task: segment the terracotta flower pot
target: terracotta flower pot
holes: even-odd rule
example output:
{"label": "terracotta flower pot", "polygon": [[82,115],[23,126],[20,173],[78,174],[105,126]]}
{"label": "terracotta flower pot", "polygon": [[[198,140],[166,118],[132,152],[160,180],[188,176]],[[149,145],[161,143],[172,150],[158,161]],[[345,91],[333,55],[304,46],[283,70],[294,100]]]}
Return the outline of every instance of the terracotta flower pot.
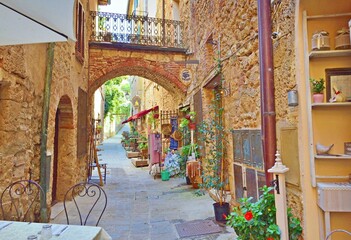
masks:
{"label": "terracotta flower pot", "polygon": [[313,97],[313,102],[316,103],[323,103],[324,99],[324,94],[322,93],[314,93],[312,97]]}

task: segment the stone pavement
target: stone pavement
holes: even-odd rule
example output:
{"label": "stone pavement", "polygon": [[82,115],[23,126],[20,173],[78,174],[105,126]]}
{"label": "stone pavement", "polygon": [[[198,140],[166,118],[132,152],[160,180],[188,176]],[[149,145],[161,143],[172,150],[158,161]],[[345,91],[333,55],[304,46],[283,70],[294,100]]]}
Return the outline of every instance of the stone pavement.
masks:
{"label": "stone pavement", "polygon": [[[194,195],[194,190],[190,185],[186,185],[185,178],[172,178],[168,181],[163,181],[159,178],[155,179],[150,175],[147,167],[141,168],[136,168],[126,156],[125,151],[120,143],[122,131],[127,130],[127,125],[115,136],[105,141],[97,147],[103,150],[99,152],[99,157],[100,161],[107,164],[108,172],[106,185],[103,187],[108,196],[108,203],[106,211],[101,220],[99,226],[103,227],[110,235],[115,240],[169,240],[180,239],[174,224],[194,220],[214,219],[213,202],[207,195],[199,197]],[[223,240],[236,239],[235,234],[231,228],[227,227],[222,227],[222,232],[214,234],[197,236],[181,239],[188,240]],[[65,223],[64,212],[61,212],[58,216],[50,222]]]}

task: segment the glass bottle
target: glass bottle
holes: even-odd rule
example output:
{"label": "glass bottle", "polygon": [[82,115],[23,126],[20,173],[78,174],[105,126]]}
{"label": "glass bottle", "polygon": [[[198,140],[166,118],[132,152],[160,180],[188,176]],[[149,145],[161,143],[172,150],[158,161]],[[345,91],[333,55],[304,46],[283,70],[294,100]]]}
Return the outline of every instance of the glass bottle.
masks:
{"label": "glass bottle", "polygon": [[47,240],[51,238],[52,236],[52,230],[51,225],[43,225],[41,232],[41,235],[40,240]]}

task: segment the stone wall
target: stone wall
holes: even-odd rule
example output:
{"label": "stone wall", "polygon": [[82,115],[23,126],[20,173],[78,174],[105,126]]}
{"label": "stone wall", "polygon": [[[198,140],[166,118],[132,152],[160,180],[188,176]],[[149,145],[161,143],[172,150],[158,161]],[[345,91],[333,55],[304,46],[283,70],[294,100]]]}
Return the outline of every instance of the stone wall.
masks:
{"label": "stone wall", "polygon": [[[40,182],[40,150],[42,115],[46,65],[47,44],[33,44],[29,45],[8,46],[0,47],[0,137],[0,192],[10,183],[20,179],[31,179]],[[49,113],[47,136],[47,152],[52,155],[52,162],[54,158],[54,149],[58,148],[58,195],[62,195],[65,189],[59,190],[61,188],[66,188],[76,182],[86,179],[87,155],[77,159],[77,120],[78,86],[87,92],[88,84],[87,58],[81,63],[75,58],[75,43],[64,42],[55,44]],[[64,116],[67,107],[72,110],[62,120],[59,130],[60,136],[65,139],[58,142],[58,146],[54,146],[56,112],[59,108]],[[51,200],[53,176],[53,163],[51,167],[50,188],[47,195],[49,207],[51,205]],[[68,99],[68,103],[61,105],[62,101]],[[83,1],[86,8],[88,1]],[[87,45],[85,56],[88,56]],[[66,124],[68,119],[71,124]]]}
{"label": "stone wall", "polygon": [[[39,80],[44,78],[44,72],[38,70],[45,67],[45,58],[39,57],[43,54],[45,57],[46,46],[42,45],[37,45],[32,48],[28,46],[12,46],[0,48],[0,110],[0,128],[1,136],[0,140],[1,176],[1,189],[3,189],[11,182],[24,178],[28,178],[31,173],[33,179],[39,180],[39,173],[38,169],[39,163],[39,155],[41,112],[42,93],[39,89],[43,87]],[[33,58],[37,59],[36,63],[28,66],[28,62]],[[39,79],[36,83],[32,79]]]}
{"label": "stone wall", "polygon": [[174,99],[170,93],[167,90],[153,82],[149,80],[145,79],[143,79],[145,88],[144,96],[145,102],[145,109],[148,109],[155,106],[156,105],[158,105],[160,110],[176,110],[178,107],[178,102],[174,101]]}
{"label": "stone wall", "polygon": [[[192,82],[188,89],[187,101],[191,102],[192,95],[205,86],[216,74],[216,59],[221,59],[225,90],[223,95],[224,117],[224,123],[227,129],[261,129],[260,104],[260,84],[259,61],[257,0],[214,1],[206,0],[202,1],[186,0],[181,2],[180,8],[182,21],[184,21],[184,39],[188,44],[189,52],[193,53],[191,57],[200,61],[198,65],[187,66],[193,73]],[[275,101],[277,120],[277,125],[284,125],[297,126],[297,107],[288,107],[287,100],[287,91],[295,86],[295,56],[294,41],[295,1],[282,1],[273,20],[273,31],[280,30],[280,38],[273,41],[274,61],[275,93]],[[303,216],[301,189],[294,187],[288,193],[289,206],[294,209],[297,216]],[[203,110],[206,118],[206,106],[212,96],[208,89],[203,94]],[[233,144],[231,136],[229,140],[228,156],[233,162]]]}

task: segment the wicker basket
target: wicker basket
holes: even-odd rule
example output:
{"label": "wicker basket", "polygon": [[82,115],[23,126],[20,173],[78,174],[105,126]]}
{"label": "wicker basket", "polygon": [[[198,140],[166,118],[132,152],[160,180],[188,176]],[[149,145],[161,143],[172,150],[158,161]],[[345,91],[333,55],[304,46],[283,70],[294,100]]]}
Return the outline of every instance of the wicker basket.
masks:
{"label": "wicker basket", "polygon": [[347,29],[344,28],[338,31],[337,31],[335,39],[335,49],[339,50],[340,49],[347,49],[351,48],[350,41],[350,34],[348,29]]}
{"label": "wicker basket", "polygon": [[323,31],[318,31],[313,34],[312,39],[312,50],[330,50],[330,42],[329,33],[325,31],[321,30]]}

